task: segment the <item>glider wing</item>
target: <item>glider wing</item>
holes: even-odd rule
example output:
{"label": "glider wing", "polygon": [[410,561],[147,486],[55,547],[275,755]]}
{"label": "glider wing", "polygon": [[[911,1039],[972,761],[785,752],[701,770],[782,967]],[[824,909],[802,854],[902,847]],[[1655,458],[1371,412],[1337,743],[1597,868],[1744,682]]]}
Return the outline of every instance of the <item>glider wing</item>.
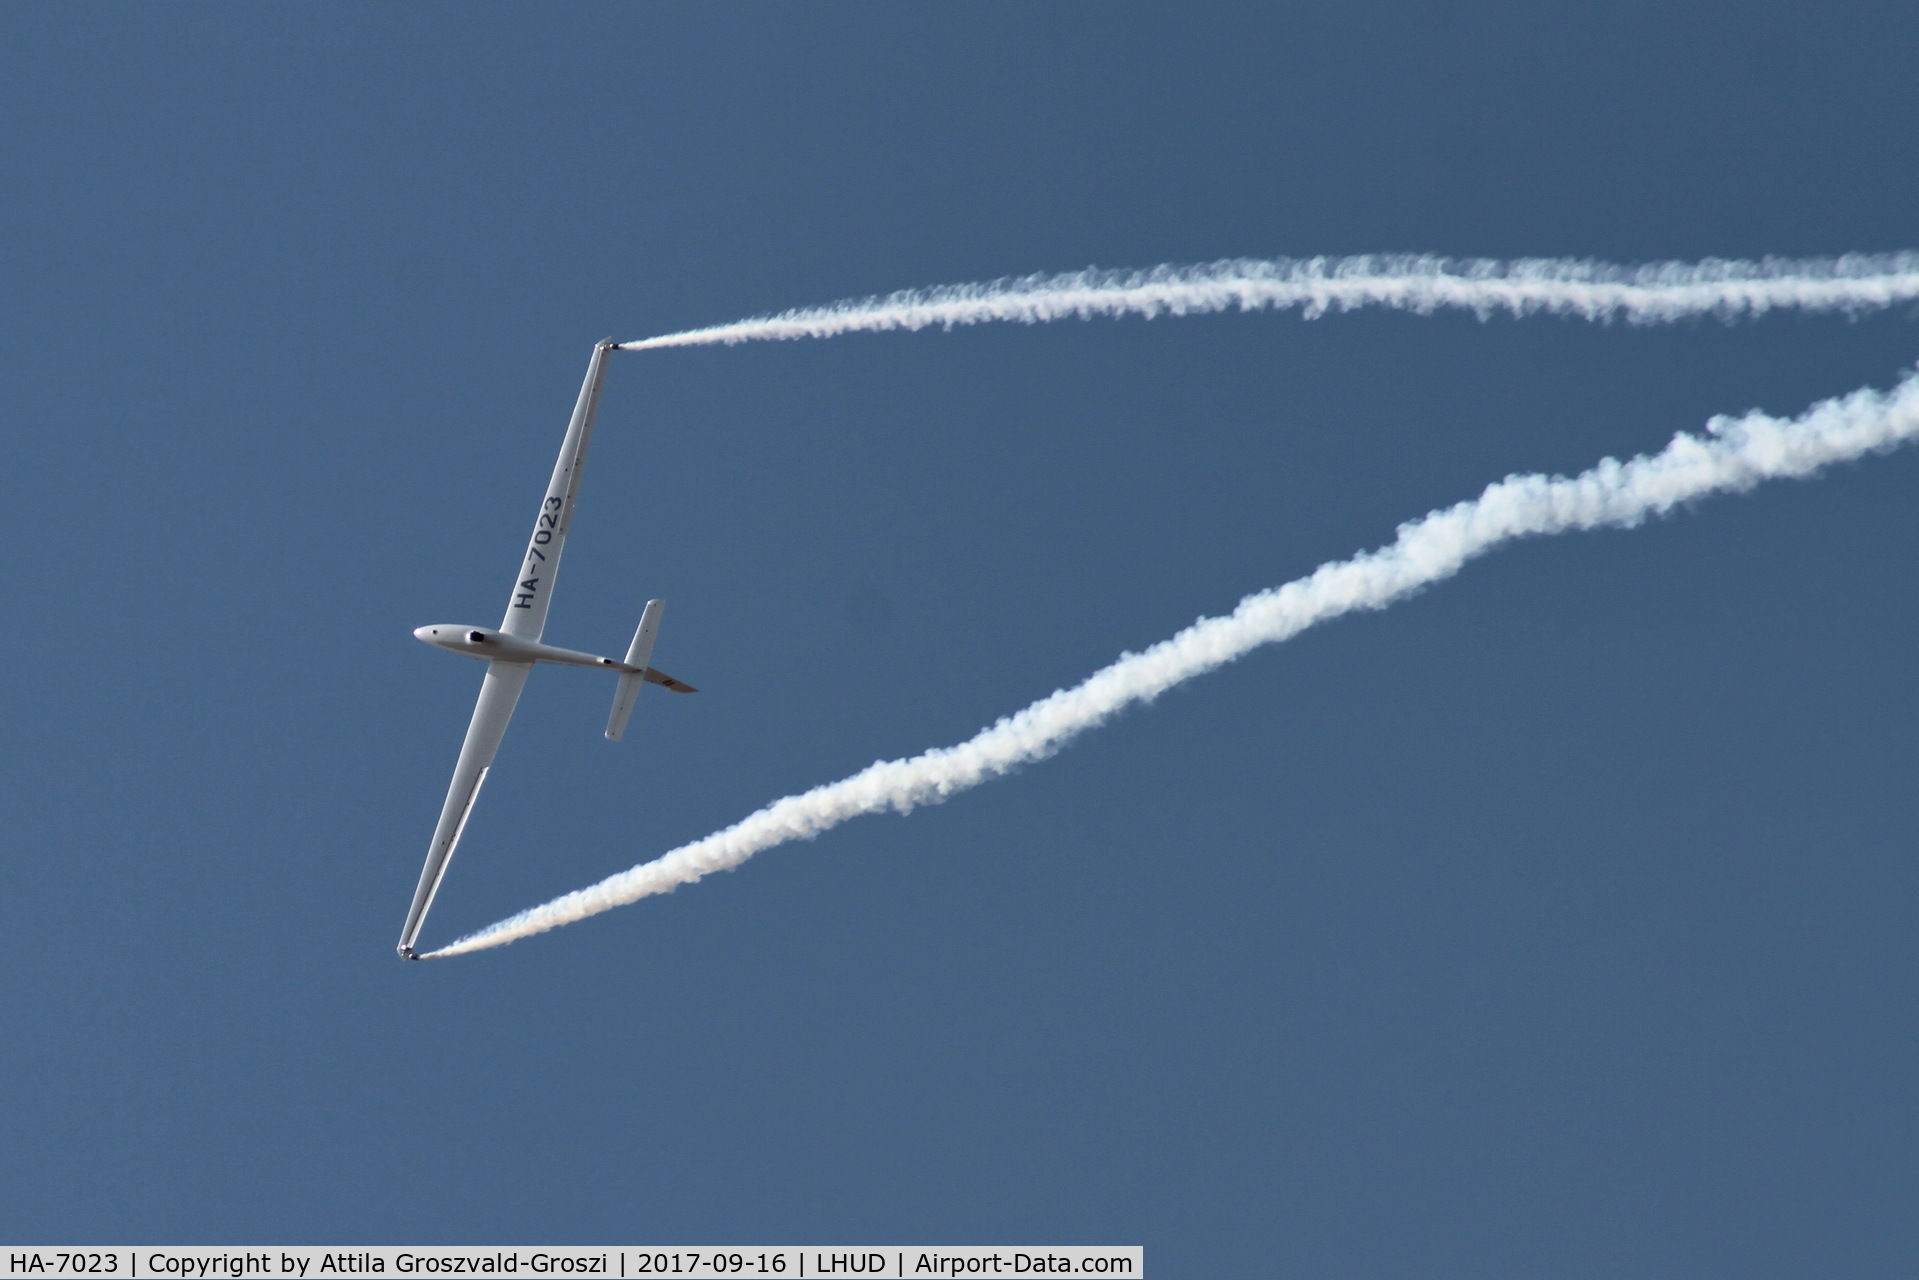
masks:
{"label": "glider wing", "polygon": [[573,511],[603,379],[607,356],[615,348],[610,339],[597,343],[561,450],[540,509],[500,631],[535,641],[541,637],[551,599],[554,580]]}
{"label": "glider wing", "polygon": [[[610,339],[596,345],[500,629],[509,636],[538,643],[543,631],[562,548],[570,524],[609,352],[615,348]],[[414,945],[533,665],[532,661],[491,660],[397,948],[402,958],[417,958]]]}
{"label": "glider wing", "polygon": [[397,948],[402,958],[415,959],[414,944],[455,849],[533,665],[525,662],[494,661],[490,663]]}

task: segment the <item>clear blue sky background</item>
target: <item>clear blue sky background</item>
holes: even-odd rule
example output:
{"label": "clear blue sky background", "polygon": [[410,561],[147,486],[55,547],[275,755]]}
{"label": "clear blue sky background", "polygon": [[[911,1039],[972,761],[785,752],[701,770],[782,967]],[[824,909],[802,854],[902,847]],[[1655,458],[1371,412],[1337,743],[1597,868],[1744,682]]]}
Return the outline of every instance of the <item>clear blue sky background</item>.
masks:
{"label": "clear blue sky background", "polygon": [[[481,672],[408,636],[423,622],[496,622],[591,344],[888,289],[1038,270],[1375,250],[1647,260],[1916,247],[1919,13],[1908,4],[1608,4],[15,6],[0,12],[0,491],[13,529],[0,771],[0,1234],[45,1242],[1142,1242],[1158,1276],[1420,1277],[1910,1276],[1919,1259],[1914,963],[1916,454],[1708,504],[1652,527],[1513,547],[1402,607],[1336,623],[1182,689],[1016,777],[907,818],[868,818],[695,887],[494,953],[409,967],[391,951]],[[1896,375],[1919,355],[1919,320],[1905,314],[1652,329],[1381,315],[1104,322],[620,357],[612,370],[549,639],[616,651],[651,594],[672,601],[657,660],[705,692],[646,699],[626,744],[600,740],[610,682],[581,671],[537,672],[427,932],[439,943],[873,761],[950,741],[1248,592],[1389,539],[1395,525],[1516,470],[1575,470],[1753,405],[1780,412]]]}

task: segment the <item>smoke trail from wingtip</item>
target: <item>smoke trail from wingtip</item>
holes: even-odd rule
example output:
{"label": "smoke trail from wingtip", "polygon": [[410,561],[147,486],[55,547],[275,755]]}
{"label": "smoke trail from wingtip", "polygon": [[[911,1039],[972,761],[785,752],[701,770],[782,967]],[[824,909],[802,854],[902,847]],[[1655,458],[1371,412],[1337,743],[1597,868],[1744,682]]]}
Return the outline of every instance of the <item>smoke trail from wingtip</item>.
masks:
{"label": "smoke trail from wingtip", "polygon": [[431,954],[446,957],[500,945],[688,884],[782,843],[812,837],[859,815],[935,803],[1055,752],[1120,711],[1257,649],[1357,609],[1378,609],[1457,572],[1466,562],[1510,540],[1606,526],[1627,527],[1709,494],[1743,491],[1765,480],[1809,476],[1826,466],[1897,446],[1919,435],[1919,370],[1887,392],[1866,389],[1818,403],[1797,418],[1781,419],[1757,412],[1709,421],[1703,436],[1680,433],[1663,451],[1622,462],[1609,458],[1576,477],[1513,476],[1488,487],[1479,497],[1404,524],[1393,544],[1326,565],[1304,578],[1244,598],[1229,616],[1204,619],[1141,653],[1127,653],[1077,686],[1056,692],[958,744],[905,759],[879,762],[844,780],[777,801],[727,828],[590,886],[510,917]]}
{"label": "smoke trail from wingtip", "polygon": [[1573,259],[1455,259],[1422,254],[1267,260],[1236,259],[1191,266],[1161,266],[1141,271],[1086,271],[936,287],[797,310],[620,344],[627,350],[832,337],[858,331],[909,330],[1000,322],[1035,324],[1070,318],[1204,314],[1232,310],[1298,309],[1305,318],[1373,306],[1425,314],[1444,308],[1469,310],[1484,319],[1496,313],[1547,314],[1645,324],[1705,316],[1731,321],[1785,309],[1857,314],[1919,299],[1919,254],[1901,253],[1813,259],[1709,260],[1625,266]]}

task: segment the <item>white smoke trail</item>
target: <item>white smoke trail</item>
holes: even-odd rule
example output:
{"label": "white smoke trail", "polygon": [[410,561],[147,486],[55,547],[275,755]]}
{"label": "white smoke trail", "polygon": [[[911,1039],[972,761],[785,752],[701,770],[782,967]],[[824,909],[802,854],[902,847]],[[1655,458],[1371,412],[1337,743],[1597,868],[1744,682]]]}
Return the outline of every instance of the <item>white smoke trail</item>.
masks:
{"label": "white smoke trail", "polygon": [[1730,321],[1782,308],[1855,314],[1919,299],[1919,254],[1900,253],[1816,259],[1710,260],[1625,266],[1570,259],[1467,260],[1411,255],[1262,260],[1237,259],[1193,266],[1162,266],[1132,273],[1091,270],[905,291],[629,342],[621,347],[630,350],[828,337],[853,332],[960,326],[1003,321],[1033,324],[1068,318],[1175,315],[1296,308],[1307,318],[1371,306],[1428,314],[1443,307],[1470,310],[1483,319],[1497,312],[1558,315],[1649,324],[1707,315]]}
{"label": "white smoke trail", "polygon": [[730,827],[484,929],[431,954],[439,958],[496,946],[693,882],[787,841],[814,836],[856,816],[939,801],[1054,752],[1118,712],[1254,650],[1356,609],[1377,609],[1457,572],[1467,561],[1510,539],[1606,526],[1632,526],[1689,500],[1720,492],[1743,491],[1766,479],[1807,476],[1830,464],[1891,448],[1919,435],[1919,370],[1887,392],[1866,389],[1817,404],[1794,420],[1759,413],[1711,419],[1703,437],[1680,433],[1663,451],[1622,462],[1608,458],[1578,477],[1515,476],[1490,486],[1481,496],[1400,526],[1396,541],[1381,549],[1323,566],[1305,578],[1246,597],[1229,616],[1204,619],[1141,653],[1127,654],[1075,687],[1056,692],[959,744],[899,760],[879,762],[844,780],[777,801]]}

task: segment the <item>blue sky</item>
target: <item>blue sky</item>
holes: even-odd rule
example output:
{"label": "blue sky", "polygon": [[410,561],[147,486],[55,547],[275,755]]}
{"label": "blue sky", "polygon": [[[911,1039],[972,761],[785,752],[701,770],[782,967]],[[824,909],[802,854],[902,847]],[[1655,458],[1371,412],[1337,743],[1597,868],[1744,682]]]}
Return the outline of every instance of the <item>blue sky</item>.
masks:
{"label": "blue sky", "polygon": [[[1642,529],[1518,545],[1389,612],[1345,619],[1181,689],[1015,777],[906,818],[867,818],[672,895],[458,963],[400,966],[391,953],[480,672],[409,637],[423,622],[495,622],[591,345],[893,288],[1080,267],[1380,250],[1645,260],[1914,248],[1912,13],[1902,5],[1525,5],[68,7],[0,14],[2,492],[17,529],[4,722],[0,1228],[10,1240],[204,1242],[1142,1242],[1156,1273],[1333,1276],[1908,1275],[1915,1261],[1913,857],[1915,457],[1898,455],[1698,508]],[[1395,525],[1515,471],[1574,471],[1754,405],[1782,414],[1908,368],[1919,331],[1903,313],[1661,328],[1373,314],[1099,322],[620,356],[613,369],[547,638],[604,653],[623,645],[649,595],[672,601],[656,660],[703,693],[646,700],[624,744],[599,739],[610,688],[587,671],[537,671],[427,932],[441,942],[869,763],[949,741],[1259,588],[1390,539]]]}

